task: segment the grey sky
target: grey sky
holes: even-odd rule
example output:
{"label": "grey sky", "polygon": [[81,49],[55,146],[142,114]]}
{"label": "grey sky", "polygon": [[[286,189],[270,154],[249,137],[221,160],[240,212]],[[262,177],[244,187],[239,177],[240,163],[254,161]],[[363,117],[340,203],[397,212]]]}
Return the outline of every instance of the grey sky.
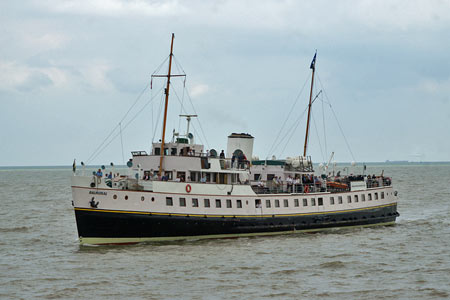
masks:
{"label": "grey sky", "polygon": [[[303,118],[288,145],[281,144],[273,154],[268,152],[303,85],[310,75],[309,67],[314,51],[318,50],[317,73],[326,95],[316,102],[313,111],[316,125],[322,128],[322,117],[326,119],[327,151],[321,130],[317,135],[313,124],[309,152],[315,161],[322,161],[334,150],[337,162],[353,160],[333,116],[329,111],[322,115],[322,100],[330,100],[356,160],[361,161],[410,160],[450,160],[450,10],[450,1],[126,1],[114,0],[64,1],[1,1],[0,6],[0,140],[0,165],[56,165],[71,164],[73,158],[86,161],[102,141],[117,124],[150,80],[150,75],[168,55],[171,32],[175,33],[175,56],[188,76],[186,83],[210,147],[224,150],[227,135],[232,132],[247,132],[255,136],[255,154],[262,158],[269,154],[292,156],[302,154],[305,125]],[[155,122],[161,96],[145,109],[123,133],[125,161],[133,150],[149,150],[153,135],[152,114]],[[117,138],[92,163],[122,163],[121,139]],[[172,93],[167,139],[171,137],[172,128],[178,129],[179,102]],[[302,113],[308,99],[308,82],[287,124],[288,129]],[[162,84],[162,80],[155,82],[153,91],[146,91],[137,106],[138,111]],[[182,89],[176,89],[177,94],[182,98]],[[316,92],[323,88],[318,83]]]}

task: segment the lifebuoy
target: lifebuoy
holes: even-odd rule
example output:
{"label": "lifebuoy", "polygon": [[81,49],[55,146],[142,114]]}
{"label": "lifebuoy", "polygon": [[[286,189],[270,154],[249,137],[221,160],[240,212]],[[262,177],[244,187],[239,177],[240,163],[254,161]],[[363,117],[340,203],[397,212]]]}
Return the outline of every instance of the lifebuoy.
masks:
{"label": "lifebuoy", "polygon": [[189,193],[191,192],[191,186],[192,185],[188,184],[186,186],[186,192]]}
{"label": "lifebuoy", "polygon": [[309,187],[310,186],[306,185],[304,191],[306,193],[310,192],[309,191]]}

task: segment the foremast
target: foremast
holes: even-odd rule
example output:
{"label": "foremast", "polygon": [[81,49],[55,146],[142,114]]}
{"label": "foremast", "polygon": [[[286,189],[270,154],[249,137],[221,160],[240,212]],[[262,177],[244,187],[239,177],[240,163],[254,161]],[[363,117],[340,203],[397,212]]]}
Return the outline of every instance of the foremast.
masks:
{"label": "foremast", "polygon": [[310,65],[310,69],[312,69],[312,76],[310,93],[309,104],[308,109],[307,122],[305,138],[304,149],[303,157],[306,157],[307,148],[309,131],[310,121],[310,117],[312,102],[312,97],[314,82],[315,68],[315,64],[317,52],[317,50]]}

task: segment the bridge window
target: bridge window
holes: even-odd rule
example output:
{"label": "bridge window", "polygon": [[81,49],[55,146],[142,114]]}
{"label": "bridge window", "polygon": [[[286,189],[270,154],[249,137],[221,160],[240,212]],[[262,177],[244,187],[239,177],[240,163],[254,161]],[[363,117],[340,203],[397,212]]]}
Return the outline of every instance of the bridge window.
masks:
{"label": "bridge window", "polygon": [[256,181],[260,179],[261,175],[262,174],[254,174],[254,180]]}
{"label": "bridge window", "polygon": [[173,206],[173,201],[172,197],[166,197],[166,205],[169,206]]}
{"label": "bridge window", "polygon": [[210,200],[208,199],[204,199],[204,207],[210,207]]}
{"label": "bridge window", "polygon": [[198,207],[199,206],[198,201],[198,199],[194,198],[192,200],[192,207]]}
{"label": "bridge window", "polygon": [[179,198],[179,201],[180,207],[185,207],[186,205],[186,199],[184,198]]}

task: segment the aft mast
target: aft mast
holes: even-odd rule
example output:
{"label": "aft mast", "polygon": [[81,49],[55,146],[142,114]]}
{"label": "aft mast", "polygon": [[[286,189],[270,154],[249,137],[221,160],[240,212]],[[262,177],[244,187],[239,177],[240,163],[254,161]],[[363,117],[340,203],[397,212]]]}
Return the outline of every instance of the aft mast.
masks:
{"label": "aft mast", "polygon": [[161,176],[162,175],[163,161],[164,157],[165,137],[166,126],[167,116],[168,105],[169,93],[170,84],[171,72],[172,59],[173,55],[173,51],[174,33],[172,33],[171,47],[170,52],[169,61],[169,65],[167,79],[167,85],[165,91],[165,106],[164,110],[163,129],[161,142],[160,161],[159,170],[158,175]]}
{"label": "aft mast", "polygon": [[309,103],[308,110],[307,123],[306,130],[304,147],[304,151],[303,156],[306,157],[307,146],[308,142],[309,129],[310,121],[310,117],[312,102],[312,97],[314,81],[315,67],[315,66],[317,51],[316,52],[310,65],[310,69],[312,69],[312,75],[311,86]]}

